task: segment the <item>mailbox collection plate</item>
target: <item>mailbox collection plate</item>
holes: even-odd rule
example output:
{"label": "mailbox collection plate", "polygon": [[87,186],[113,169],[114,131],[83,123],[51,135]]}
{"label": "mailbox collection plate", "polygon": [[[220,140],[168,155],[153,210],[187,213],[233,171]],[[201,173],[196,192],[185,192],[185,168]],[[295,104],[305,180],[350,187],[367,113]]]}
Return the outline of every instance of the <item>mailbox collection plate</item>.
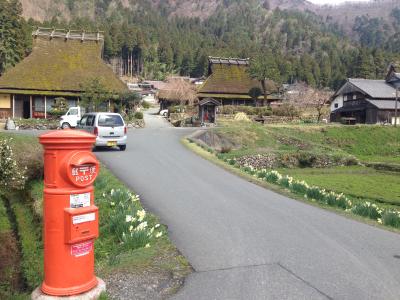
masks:
{"label": "mailbox collection plate", "polygon": [[92,240],[98,237],[98,209],[95,205],[87,207],[81,208],[64,208],[65,222],[65,244],[74,244],[85,241]]}

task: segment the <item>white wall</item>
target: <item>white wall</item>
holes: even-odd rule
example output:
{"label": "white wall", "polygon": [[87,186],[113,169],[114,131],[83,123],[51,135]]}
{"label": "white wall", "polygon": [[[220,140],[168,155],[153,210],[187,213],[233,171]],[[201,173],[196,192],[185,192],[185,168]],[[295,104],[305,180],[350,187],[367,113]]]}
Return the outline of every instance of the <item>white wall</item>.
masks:
{"label": "white wall", "polygon": [[[343,95],[338,95],[331,103],[331,112],[337,109],[342,107],[343,105]],[[337,104],[337,107],[335,107],[335,104]]]}

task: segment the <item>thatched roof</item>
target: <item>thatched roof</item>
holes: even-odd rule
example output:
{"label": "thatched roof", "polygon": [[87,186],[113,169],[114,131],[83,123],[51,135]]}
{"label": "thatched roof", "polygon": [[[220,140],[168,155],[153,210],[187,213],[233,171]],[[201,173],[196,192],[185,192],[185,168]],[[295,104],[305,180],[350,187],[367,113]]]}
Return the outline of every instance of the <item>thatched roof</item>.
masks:
{"label": "thatched roof", "polygon": [[14,67],[5,72],[0,78],[0,93],[33,94],[64,95],[79,95],[82,90],[81,85],[91,79],[96,77],[100,78],[107,88],[117,93],[128,90],[126,86],[113,72],[104,62],[101,57],[103,44],[102,38],[99,34],[94,38],[90,38],[90,34],[85,38],[75,38],[60,34],[53,36],[49,34],[43,33],[34,36],[32,53],[22,61]]}
{"label": "thatched roof", "polygon": [[[237,95],[241,95],[248,99],[252,98],[248,94],[250,89],[257,86],[262,92],[262,87],[259,81],[251,78],[248,72],[249,64],[249,59],[219,58],[209,57],[209,76],[202,86],[199,89],[199,96],[203,97],[203,94],[221,94],[228,95],[232,94],[232,96],[237,97]],[[277,85],[272,81],[267,81],[267,90],[271,92],[277,91]]]}
{"label": "thatched roof", "polygon": [[186,103],[193,104],[197,99],[195,88],[191,83],[183,79],[178,79],[174,78],[172,79],[168,79],[166,86],[162,89],[158,91],[158,99],[164,101],[173,102]]}

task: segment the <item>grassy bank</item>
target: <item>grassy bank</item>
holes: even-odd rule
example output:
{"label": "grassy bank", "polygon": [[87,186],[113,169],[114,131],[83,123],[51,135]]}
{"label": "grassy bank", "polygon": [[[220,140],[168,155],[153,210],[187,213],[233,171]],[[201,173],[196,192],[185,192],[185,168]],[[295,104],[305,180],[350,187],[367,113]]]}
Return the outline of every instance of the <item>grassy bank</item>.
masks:
{"label": "grassy bank", "polygon": [[[326,125],[269,125],[265,126],[251,122],[222,121],[219,128],[214,129],[213,133],[233,144],[233,148],[218,155],[223,159],[236,159],[240,166],[251,166],[257,169],[273,169],[299,180],[305,180],[307,183],[340,193],[344,193],[355,199],[362,199],[397,207],[400,203],[400,174],[396,171],[400,165],[400,129],[387,126],[368,126],[364,125],[356,126]],[[379,170],[365,165],[375,165],[379,162]]]}

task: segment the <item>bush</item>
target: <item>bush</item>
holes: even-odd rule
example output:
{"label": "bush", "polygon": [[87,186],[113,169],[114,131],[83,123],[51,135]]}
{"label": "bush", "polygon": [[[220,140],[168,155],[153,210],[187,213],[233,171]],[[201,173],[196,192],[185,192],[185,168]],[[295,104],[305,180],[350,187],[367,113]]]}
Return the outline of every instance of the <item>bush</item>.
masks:
{"label": "bush", "polygon": [[142,101],[142,103],[141,104],[144,109],[149,109],[150,107],[150,103],[146,101]]}
{"label": "bush", "polygon": [[233,147],[227,146],[222,146],[220,150],[220,153],[227,153],[231,152],[232,148]]}
{"label": "bush", "polygon": [[135,119],[143,119],[143,113],[138,111],[134,113],[133,116]]}
{"label": "bush", "polygon": [[17,159],[12,149],[11,144],[12,138],[0,139],[0,186],[6,190],[10,189],[23,189],[25,185],[26,179],[25,172],[27,171],[17,163]]}
{"label": "bush", "polygon": [[308,168],[313,166],[316,160],[316,156],[312,154],[303,152],[301,152],[298,157],[299,167],[304,168]]}
{"label": "bush", "polygon": [[219,108],[219,113],[231,115],[239,113],[244,113],[248,115],[268,116],[272,115],[272,112],[271,108],[267,107],[256,107],[244,105],[237,106],[233,105],[227,105]]}
{"label": "bush", "polygon": [[300,114],[299,110],[293,105],[288,103],[285,103],[280,106],[274,107],[272,110],[272,114],[278,116],[289,117],[291,118],[298,117]]}

